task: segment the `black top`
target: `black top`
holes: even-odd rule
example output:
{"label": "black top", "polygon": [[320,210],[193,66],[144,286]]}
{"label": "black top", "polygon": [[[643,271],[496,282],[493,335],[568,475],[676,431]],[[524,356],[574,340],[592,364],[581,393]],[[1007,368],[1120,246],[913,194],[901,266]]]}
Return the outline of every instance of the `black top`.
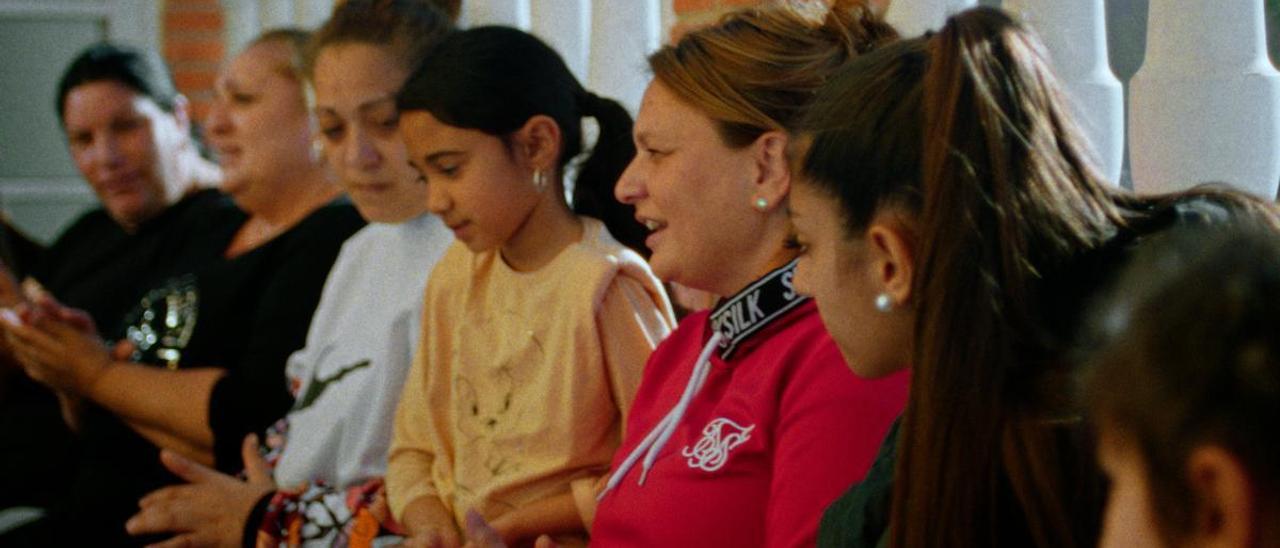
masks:
{"label": "black top", "polygon": [[[291,229],[259,247],[236,258],[220,260],[161,281],[143,295],[132,310],[123,315],[135,329],[150,324],[158,342],[174,330],[163,327],[167,304],[174,304],[181,324],[191,323],[190,338],[174,337],[138,352],[141,362],[167,366],[172,358],[178,368],[211,367],[227,368],[227,374],[215,387],[210,400],[210,421],[215,437],[215,453],[219,470],[232,472],[240,470],[239,446],[245,434],[262,430],[285,413],[291,403],[283,369],[288,355],[301,347],[328,272],[345,240],[365,223],[344,197],[320,208]],[[123,522],[137,510],[137,501],[151,490],[179,481],[160,466],[157,448],[107,411],[92,406],[83,413],[81,435],[83,449],[69,503],[47,522],[75,524],[55,529],[73,536],[56,538],[61,544],[91,542],[95,545],[122,545],[152,542],[158,539],[130,539],[123,530]],[[121,321],[116,335],[126,336],[130,326]]]}
{"label": "black top", "polygon": [[12,272],[16,279],[20,280],[29,275],[29,270],[37,264],[44,250],[43,246],[35,242],[19,229],[11,224],[8,219],[0,216],[0,261]]}
{"label": "black top", "polygon": [[[137,301],[151,279],[214,261],[244,217],[229,199],[213,189],[190,194],[131,233],[126,232],[100,207],[80,216],[49,248],[34,256],[22,246],[10,247],[11,253],[24,259],[18,264],[64,304],[87,311],[101,329],[114,329],[126,309]],[[0,507],[23,505],[47,507],[63,500],[72,478],[68,471],[74,462],[74,438],[63,422],[53,392],[23,376],[14,374],[0,399]]]}
{"label": "black top", "polygon": [[32,275],[64,304],[87,311],[96,321],[100,333],[109,335],[117,332],[119,322],[147,288],[159,278],[194,269],[217,259],[246,216],[224,195],[214,190],[204,190],[184,198],[153,219],[141,225],[135,233],[127,233],[101,208],[88,212],[67,229],[45,253]]}

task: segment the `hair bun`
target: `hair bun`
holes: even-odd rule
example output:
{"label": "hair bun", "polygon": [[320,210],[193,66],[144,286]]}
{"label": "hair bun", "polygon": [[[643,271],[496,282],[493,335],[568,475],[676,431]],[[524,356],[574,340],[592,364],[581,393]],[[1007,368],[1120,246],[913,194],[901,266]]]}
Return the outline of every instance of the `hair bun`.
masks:
{"label": "hair bun", "polygon": [[820,27],[820,30],[835,38],[849,51],[854,54],[866,53],[876,47],[899,37],[898,32],[884,20],[883,15],[865,0],[832,0]]}

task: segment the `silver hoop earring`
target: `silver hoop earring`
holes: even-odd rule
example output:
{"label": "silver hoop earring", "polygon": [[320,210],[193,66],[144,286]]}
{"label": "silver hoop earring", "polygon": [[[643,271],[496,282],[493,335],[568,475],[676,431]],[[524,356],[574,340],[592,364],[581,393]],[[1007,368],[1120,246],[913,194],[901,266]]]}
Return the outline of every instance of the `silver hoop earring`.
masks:
{"label": "silver hoop earring", "polygon": [[535,170],[533,174],[532,181],[534,187],[537,192],[541,193],[545,191],[547,184],[545,173],[541,170]]}
{"label": "silver hoop earring", "polygon": [[889,294],[882,292],[875,297],[874,304],[875,307],[879,312],[886,313],[892,310],[893,306],[892,299]]}

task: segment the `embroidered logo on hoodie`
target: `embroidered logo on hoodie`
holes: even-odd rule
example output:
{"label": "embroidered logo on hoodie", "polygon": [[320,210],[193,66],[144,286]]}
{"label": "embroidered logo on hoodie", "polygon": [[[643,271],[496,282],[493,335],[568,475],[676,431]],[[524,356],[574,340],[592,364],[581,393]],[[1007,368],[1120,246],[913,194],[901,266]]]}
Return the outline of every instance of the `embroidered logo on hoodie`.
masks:
{"label": "embroidered logo on hoodie", "polygon": [[689,458],[687,462],[690,468],[700,469],[707,472],[715,472],[724,466],[732,450],[749,440],[756,425],[744,427],[727,418],[717,418],[706,425],[702,431],[702,436],[697,443],[692,446],[686,446],[682,451],[682,455]]}

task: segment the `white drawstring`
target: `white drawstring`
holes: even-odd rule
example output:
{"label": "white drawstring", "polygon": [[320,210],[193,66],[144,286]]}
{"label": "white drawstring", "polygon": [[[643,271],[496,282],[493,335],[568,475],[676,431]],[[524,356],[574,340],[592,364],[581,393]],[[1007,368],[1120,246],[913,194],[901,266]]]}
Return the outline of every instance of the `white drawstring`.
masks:
{"label": "white drawstring", "polygon": [[709,374],[710,368],[710,358],[724,336],[718,330],[711,337],[702,350],[698,357],[688,382],[678,402],[668,413],[633,450],[614,472],[609,479],[604,490],[598,495],[597,500],[601,500],[618,485],[642,454],[645,456],[641,474],[638,483],[642,485],[658,454],[672,436],[695,395],[701,388]]}

